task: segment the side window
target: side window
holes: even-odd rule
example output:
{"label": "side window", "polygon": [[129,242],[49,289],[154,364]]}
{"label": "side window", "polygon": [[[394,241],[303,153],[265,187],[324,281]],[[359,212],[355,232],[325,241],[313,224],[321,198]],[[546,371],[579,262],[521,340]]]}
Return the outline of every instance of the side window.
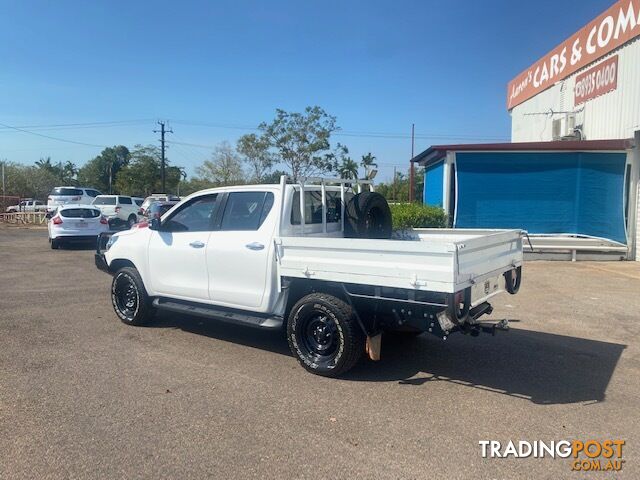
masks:
{"label": "side window", "polygon": [[132,201],[130,197],[119,197],[119,202],[120,204],[124,204],[131,205],[132,203]]}
{"label": "side window", "polygon": [[[320,191],[305,191],[305,224],[322,224],[322,200]],[[336,223],[340,222],[342,209],[341,204],[340,192],[332,191],[326,192],[327,202],[327,206],[326,223]],[[290,220],[292,225],[300,225],[300,191],[295,191],[293,198],[291,216]],[[345,202],[348,202],[353,193],[345,192]]]}
{"label": "side window", "polygon": [[195,231],[208,231],[212,230],[213,216],[217,198],[217,194],[197,198],[186,204],[171,216],[170,218],[163,222],[161,230],[165,231],[180,232]]}
{"label": "side window", "polygon": [[253,191],[251,192],[232,192],[228,196],[222,220],[221,230],[232,231],[253,231],[258,230],[268,215],[274,203],[274,195],[270,192],[265,192]]}

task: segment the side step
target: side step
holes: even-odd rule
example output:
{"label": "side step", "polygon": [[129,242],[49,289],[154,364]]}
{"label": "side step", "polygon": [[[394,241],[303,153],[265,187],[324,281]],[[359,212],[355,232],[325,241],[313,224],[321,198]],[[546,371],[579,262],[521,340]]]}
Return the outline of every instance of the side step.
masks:
{"label": "side step", "polygon": [[278,329],[282,327],[283,323],[283,318],[278,316],[253,314],[245,311],[228,309],[199,303],[176,300],[164,298],[155,298],[153,301],[153,306],[161,310],[165,310],[188,315],[193,315],[225,321],[231,323],[264,329]]}

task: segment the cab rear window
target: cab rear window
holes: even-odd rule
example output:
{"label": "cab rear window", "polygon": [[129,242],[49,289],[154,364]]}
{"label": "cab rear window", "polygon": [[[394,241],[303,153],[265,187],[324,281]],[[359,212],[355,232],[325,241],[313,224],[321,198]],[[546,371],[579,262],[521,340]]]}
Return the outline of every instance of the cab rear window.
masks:
{"label": "cab rear window", "polygon": [[81,189],[71,188],[60,187],[56,187],[51,191],[50,195],[59,196],[81,196],[83,195],[83,191]]}
{"label": "cab rear window", "polygon": [[93,202],[94,205],[116,205],[116,197],[102,197],[98,196]]}
{"label": "cab rear window", "polygon": [[65,218],[96,218],[100,215],[100,211],[95,209],[79,208],[75,208],[71,209],[64,209],[59,212],[60,215]]}

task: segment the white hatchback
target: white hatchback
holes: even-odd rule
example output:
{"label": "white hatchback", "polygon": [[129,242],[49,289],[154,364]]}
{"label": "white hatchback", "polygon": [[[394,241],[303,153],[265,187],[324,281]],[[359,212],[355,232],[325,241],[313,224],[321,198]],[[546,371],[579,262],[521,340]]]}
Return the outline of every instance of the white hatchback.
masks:
{"label": "white hatchback", "polygon": [[49,240],[52,249],[57,249],[65,243],[71,241],[97,241],[97,237],[100,233],[109,231],[108,221],[101,213],[99,209],[91,205],[64,205],[57,208],[55,215],[48,221],[48,230]]}

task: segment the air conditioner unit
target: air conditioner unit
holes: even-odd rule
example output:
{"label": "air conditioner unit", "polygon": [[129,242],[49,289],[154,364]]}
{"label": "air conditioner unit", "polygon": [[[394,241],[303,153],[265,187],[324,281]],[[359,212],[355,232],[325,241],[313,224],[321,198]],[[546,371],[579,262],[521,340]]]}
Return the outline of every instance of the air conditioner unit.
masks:
{"label": "air conditioner unit", "polygon": [[559,118],[557,119],[553,119],[552,124],[552,136],[553,140],[560,140],[562,137],[562,120],[563,119]]}

